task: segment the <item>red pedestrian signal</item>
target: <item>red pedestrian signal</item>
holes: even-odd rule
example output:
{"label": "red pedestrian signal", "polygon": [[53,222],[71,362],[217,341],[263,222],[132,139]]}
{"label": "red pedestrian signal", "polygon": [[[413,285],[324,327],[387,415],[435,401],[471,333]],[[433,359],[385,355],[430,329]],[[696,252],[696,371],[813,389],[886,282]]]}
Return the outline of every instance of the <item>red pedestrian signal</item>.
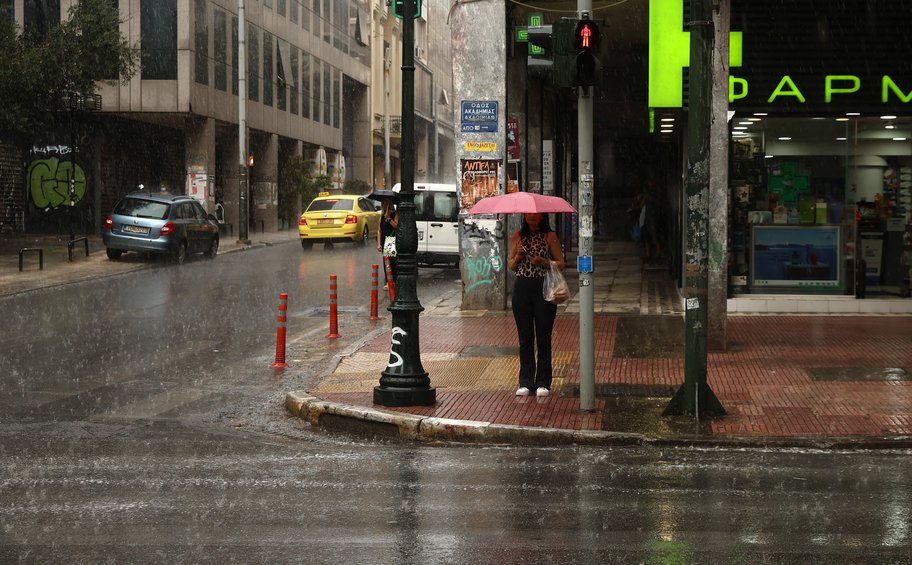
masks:
{"label": "red pedestrian signal", "polygon": [[600,35],[598,26],[594,21],[587,19],[578,21],[575,31],[575,47],[577,52],[589,52],[598,51]]}

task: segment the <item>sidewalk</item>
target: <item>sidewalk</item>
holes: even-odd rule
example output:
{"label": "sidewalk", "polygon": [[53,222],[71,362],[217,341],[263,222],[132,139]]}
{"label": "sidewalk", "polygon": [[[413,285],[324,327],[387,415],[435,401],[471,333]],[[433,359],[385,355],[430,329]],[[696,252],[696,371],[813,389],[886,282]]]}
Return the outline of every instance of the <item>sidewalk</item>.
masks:
{"label": "sidewalk", "polygon": [[[119,274],[158,266],[166,263],[166,258],[146,259],[139,254],[127,253],[115,262],[108,259],[100,236],[88,236],[89,256],[85,256],[85,244],[80,242],[72,247],[72,261],[69,260],[68,235],[4,234],[0,239],[0,296]],[[295,229],[276,232],[248,232],[249,245],[244,244],[228,234],[223,234],[220,240],[219,255],[253,247],[299,239]],[[38,251],[28,251],[22,256],[23,269],[19,271],[19,253],[22,248],[42,249],[43,269],[40,268]]]}
{"label": "sidewalk", "polygon": [[[464,441],[494,443],[555,444],[663,444],[789,446],[824,448],[912,448],[912,316],[903,314],[859,315],[729,315],[727,324],[728,350],[708,354],[708,383],[727,411],[727,416],[712,422],[680,417],[664,418],[660,415],[684,380],[684,316],[673,283],[661,272],[646,268],[623,244],[605,244],[596,257],[594,340],[596,411],[579,411],[579,296],[559,308],[553,341],[554,380],[551,397],[517,397],[518,351],[515,327],[510,311],[460,311],[461,291],[427,305],[419,320],[421,363],[436,390],[437,405],[429,407],[387,408],[373,404],[373,390],[390,357],[389,314],[353,353],[347,354],[309,390],[288,393],[286,400],[288,410],[318,426],[425,441]],[[567,269],[569,287],[576,288],[574,273]]]}
{"label": "sidewalk", "polygon": [[[729,350],[708,355],[708,383],[729,414],[714,422],[660,417],[671,396],[683,382],[683,311],[675,287],[661,269],[645,268],[627,244],[600,241],[595,258],[594,305],[596,411],[579,411],[579,296],[560,307],[553,340],[555,380],[550,398],[514,397],[518,365],[515,327],[509,311],[461,311],[461,289],[423,303],[420,325],[421,362],[438,394],[436,406],[390,409],[372,404],[372,393],[389,358],[390,314],[384,310],[373,331],[352,351],[338,359],[308,391],[289,392],[285,403],[290,412],[321,426],[428,441],[452,440],[497,443],[681,444],[912,448],[912,316],[903,314],[861,315],[729,315],[727,329]],[[99,237],[90,237],[90,256],[78,245],[68,262],[66,236],[5,238],[0,238],[0,296],[154,267],[164,263],[128,254],[118,261],[107,260]],[[295,232],[250,233],[249,247],[228,236],[222,238],[219,254],[298,239]],[[36,254],[25,256],[23,272],[18,271],[18,252],[23,246],[44,248],[44,270],[39,270]],[[571,289],[578,287],[572,268],[566,272]]]}

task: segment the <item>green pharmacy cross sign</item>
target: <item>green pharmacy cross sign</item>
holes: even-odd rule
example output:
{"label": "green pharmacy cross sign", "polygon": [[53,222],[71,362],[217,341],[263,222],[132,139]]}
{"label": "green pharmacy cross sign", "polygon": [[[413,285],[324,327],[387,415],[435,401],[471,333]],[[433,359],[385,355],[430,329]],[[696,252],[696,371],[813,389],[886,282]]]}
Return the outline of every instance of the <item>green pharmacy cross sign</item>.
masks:
{"label": "green pharmacy cross sign", "polygon": [[528,27],[544,26],[544,18],[542,13],[530,13],[528,16],[528,26],[516,26],[515,31],[515,42],[524,42],[528,44],[528,55],[535,56],[541,56],[545,55],[545,49],[528,41]]}
{"label": "green pharmacy cross sign", "polygon": [[[392,0],[393,9],[393,13],[394,17],[401,19],[405,18],[405,0]],[[421,0],[414,0],[415,12],[414,16],[410,19],[418,19],[421,15]]]}

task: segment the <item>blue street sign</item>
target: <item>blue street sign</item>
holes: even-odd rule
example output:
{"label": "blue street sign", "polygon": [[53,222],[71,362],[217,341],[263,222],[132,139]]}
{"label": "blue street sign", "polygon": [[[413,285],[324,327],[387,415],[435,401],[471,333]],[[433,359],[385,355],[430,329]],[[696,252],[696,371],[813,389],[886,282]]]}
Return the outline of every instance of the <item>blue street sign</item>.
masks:
{"label": "blue street sign", "polygon": [[461,101],[461,118],[460,131],[464,133],[477,132],[497,132],[499,105],[498,101]]}
{"label": "blue street sign", "polygon": [[593,273],[593,260],[592,256],[578,256],[577,261],[578,265],[577,268],[579,273]]}

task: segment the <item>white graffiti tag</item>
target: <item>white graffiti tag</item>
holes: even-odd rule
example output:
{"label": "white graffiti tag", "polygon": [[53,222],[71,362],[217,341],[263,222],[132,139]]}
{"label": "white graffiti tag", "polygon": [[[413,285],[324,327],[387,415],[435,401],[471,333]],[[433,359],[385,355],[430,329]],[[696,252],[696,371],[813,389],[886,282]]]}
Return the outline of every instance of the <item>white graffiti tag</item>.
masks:
{"label": "white graffiti tag", "polygon": [[[388,365],[387,368],[397,367],[403,365],[403,358],[392,347],[396,345],[401,345],[401,342],[396,339],[399,335],[404,336],[408,334],[402,329],[398,327],[394,327],[391,331],[391,345],[390,355],[391,361]],[[396,360],[393,360],[394,356]]]}

